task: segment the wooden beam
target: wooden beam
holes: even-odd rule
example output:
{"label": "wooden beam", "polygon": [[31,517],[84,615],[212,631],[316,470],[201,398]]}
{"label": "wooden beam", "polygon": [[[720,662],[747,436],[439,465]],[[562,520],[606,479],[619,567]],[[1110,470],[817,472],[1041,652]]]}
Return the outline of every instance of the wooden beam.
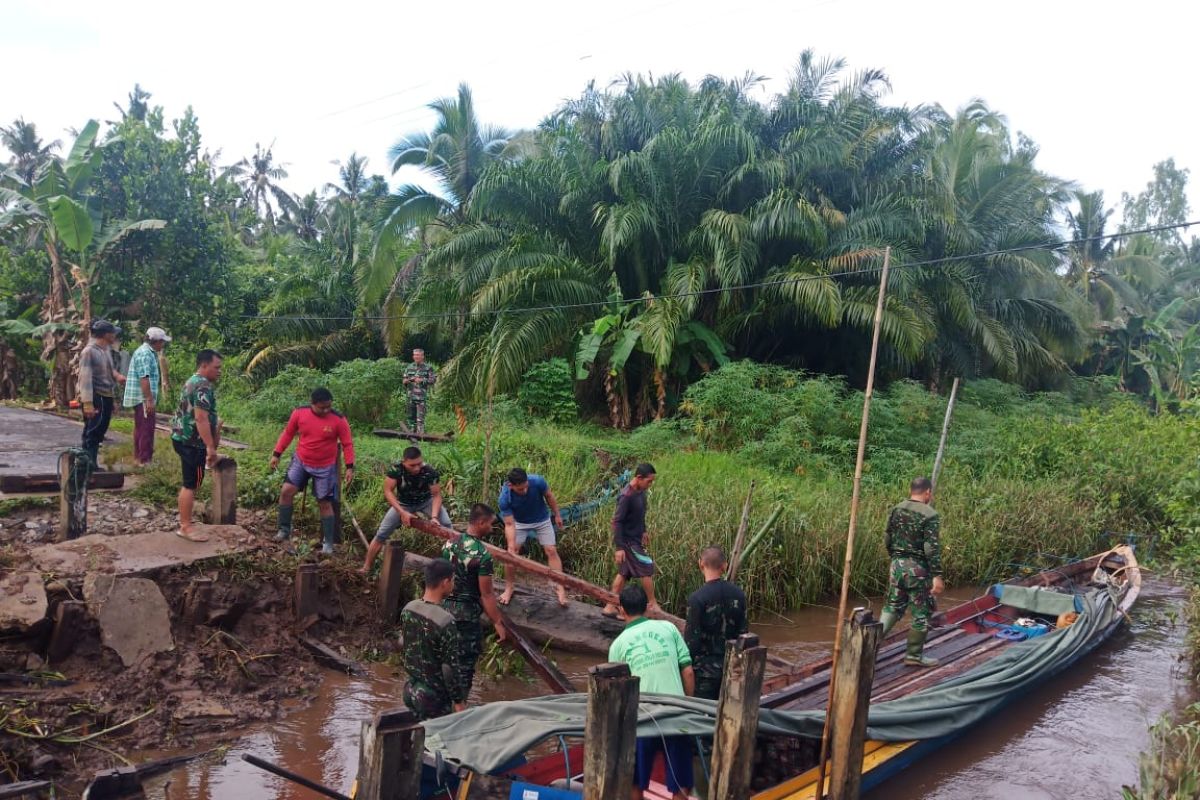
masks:
{"label": "wooden beam", "polygon": [[508,642],[512,649],[519,653],[530,666],[543,680],[552,691],[559,694],[574,693],[576,689],[567,676],[535,646],[527,638],[522,630],[512,622],[502,609],[501,617],[508,636]]}
{"label": "wooden beam", "polygon": [[0,785],[0,799],[9,800],[13,798],[32,797],[41,797],[44,791],[50,789],[52,785],[50,781],[32,780],[10,784]]}
{"label": "wooden beam", "polygon": [[607,663],[590,668],[587,712],[585,725],[584,780],[583,800],[628,800],[634,777],[637,713],[640,679],[632,675],[626,663]]}
{"label": "wooden beam", "polygon": [[420,797],[420,787],[425,731],[413,713],[406,709],[377,713],[371,721],[365,721],[362,726],[359,764],[357,800],[409,800]]}
{"label": "wooden beam", "polygon": [[47,662],[52,665],[57,665],[71,655],[82,632],[86,615],[86,605],[83,601],[66,600],[59,603],[55,611],[54,624],[46,651]]}
{"label": "wooden beam", "polygon": [[378,578],[379,611],[381,620],[385,625],[392,625],[396,623],[401,609],[402,589],[401,581],[405,558],[404,544],[395,540],[389,540],[385,546],[382,568]]}
{"label": "wooden beam", "polygon": [[214,587],[214,580],[206,576],[197,576],[192,578],[184,596],[183,620],[193,625],[203,624],[207,621]]}
{"label": "wooden beam", "polygon": [[847,621],[841,634],[843,639],[841,658],[838,663],[833,697],[831,726],[832,730],[829,795],[832,800],[858,800],[860,790],[867,717],[875,671],[877,646],[882,632],[882,624],[874,621],[869,609],[857,608]]}
{"label": "wooden beam", "polygon": [[442,434],[419,433],[407,430],[397,430],[378,428],[372,431],[373,435],[383,438],[399,439],[437,443],[447,443],[454,441],[455,435],[453,431]]}
{"label": "wooden beam", "polygon": [[307,635],[301,635],[298,640],[307,649],[314,655],[317,661],[328,667],[353,675],[365,675],[369,674],[368,670],[361,664],[340,654],[328,645]]}
{"label": "wooden beam", "polygon": [[938,447],[931,477],[932,489],[935,493],[941,470],[951,421],[960,382],[960,378],[955,376],[945,414]]}
{"label": "wooden beam", "polygon": [[315,564],[305,563],[298,566],[294,583],[294,611],[296,620],[302,622],[309,617],[318,613],[319,566]]}
{"label": "wooden beam", "polygon": [[208,516],[210,524],[231,525],[237,524],[237,463],[233,458],[219,456],[212,470],[211,499]]}
{"label": "wooden beam", "polygon": [[712,754],[710,786],[708,796],[712,800],[745,800],[749,798],[763,678],[765,671],[767,648],[760,646],[757,635],[746,634],[726,643],[723,678],[717,713],[717,719]]}
{"label": "wooden beam", "polygon": [[735,581],[741,560],[745,539],[748,529],[751,506],[755,486],[755,482],[752,478],[749,485],[748,493],[744,502],[742,513],[730,556],[727,580],[731,582]]}
{"label": "wooden beam", "polygon": [[[61,486],[57,473],[33,473],[24,475],[0,475],[0,492],[13,494],[45,492],[60,492]],[[99,470],[93,472],[88,480],[87,486],[89,490],[104,489],[118,489],[124,487],[124,473]]]}

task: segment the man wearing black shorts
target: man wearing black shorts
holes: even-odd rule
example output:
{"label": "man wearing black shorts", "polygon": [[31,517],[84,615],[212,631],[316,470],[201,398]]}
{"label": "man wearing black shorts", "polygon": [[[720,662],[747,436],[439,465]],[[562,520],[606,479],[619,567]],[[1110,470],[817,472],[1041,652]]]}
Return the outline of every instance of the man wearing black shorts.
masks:
{"label": "man wearing black shorts", "polygon": [[177,535],[188,540],[199,542],[207,541],[209,535],[193,531],[192,514],[196,490],[203,481],[204,473],[216,463],[220,436],[214,383],[219,382],[222,366],[222,355],[215,350],[205,349],[198,353],[196,359],[196,371],[185,383],[178,408],[172,420],[172,444],[181,460],[182,484],[178,497],[180,525]]}
{"label": "man wearing black shorts", "polygon": [[[654,563],[644,548],[649,539],[645,523],[647,505],[646,493],[656,478],[655,468],[650,463],[641,463],[636,467],[633,478],[618,497],[612,523],[614,555],[618,570],[612,586],[613,593],[619,595],[628,579],[640,579],[648,600],[648,611],[656,612],[661,610],[656,601],[653,587]],[[605,616],[616,617],[618,612],[616,607],[610,604],[601,611]]]}

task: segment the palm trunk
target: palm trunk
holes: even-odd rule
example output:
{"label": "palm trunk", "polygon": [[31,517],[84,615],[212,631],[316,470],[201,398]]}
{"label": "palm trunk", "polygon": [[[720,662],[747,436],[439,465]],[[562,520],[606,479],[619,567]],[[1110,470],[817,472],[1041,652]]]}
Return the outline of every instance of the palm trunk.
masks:
{"label": "palm trunk", "polygon": [[[70,336],[67,332],[55,330],[44,333],[41,360],[52,362],[49,389],[50,400],[60,408],[66,408],[73,393],[71,382],[70,355],[71,349]],[[56,245],[47,240],[46,247],[51,263],[50,290],[41,312],[41,317],[44,323],[66,323],[69,310],[69,292]]]}

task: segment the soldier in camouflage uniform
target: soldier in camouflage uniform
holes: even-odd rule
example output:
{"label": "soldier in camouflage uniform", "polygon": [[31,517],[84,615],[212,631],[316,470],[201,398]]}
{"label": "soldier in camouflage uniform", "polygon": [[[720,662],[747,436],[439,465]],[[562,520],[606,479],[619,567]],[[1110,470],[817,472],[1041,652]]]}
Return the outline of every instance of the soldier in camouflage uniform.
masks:
{"label": "soldier in camouflage uniform", "polygon": [[486,504],[478,503],[471,507],[466,533],[444,544],[441,554],[454,568],[454,588],[444,604],[455,618],[459,641],[459,653],[456,662],[460,684],[467,693],[472,685],[477,662],[482,652],[484,632],[480,619],[485,611],[495,629],[499,640],[504,641],[506,633],[493,588],[494,561],[480,538],[492,529],[496,513]]}
{"label": "soldier in camouflage uniform", "polygon": [[721,548],[712,546],[702,550],[698,564],[706,581],[705,585],[690,595],[684,637],[689,649],[696,677],[695,697],[718,700],[722,683],[726,642],[748,632],[745,595],[740,589],[723,578],[728,566],[727,560]]}
{"label": "soldier in camouflage uniform", "polygon": [[427,391],[433,387],[436,381],[436,374],[432,366],[425,362],[424,351],[420,349],[414,349],[412,354],[413,362],[406,367],[403,378],[403,385],[407,388],[408,398],[407,409],[410,429],[417,433],[424,433]]}
{"label": "soldier in camouflage uniform", "polygon": [[913,620],[907,643],[905,664],[929,667],[937,665],[937,660],[923,655],[923,647],[928,634],[929,621],[935,610],[935,596],[944,592],[939,535],[939,516],[929,504],[932,496],[932,485],[928,478],[922,477],[912,480],[909,499],[895,506],[890,513],[885,539],[887,550],[891,559],[888,594],[881,617],[884,636],[902,618],[909,603],[913,605]]}
{"label": "soldier in camouflage uniform", "polygon": [[407,604],[401,614],[403,667],[408,676],[403,692],[404,703],[421,721],[465,709],[468,687],[462,686],[455,665],[459,656],[459,639],[454,617],[442,604],[454,587],[454,570],[450,562],[435,558],[426,566],[424,596]]}

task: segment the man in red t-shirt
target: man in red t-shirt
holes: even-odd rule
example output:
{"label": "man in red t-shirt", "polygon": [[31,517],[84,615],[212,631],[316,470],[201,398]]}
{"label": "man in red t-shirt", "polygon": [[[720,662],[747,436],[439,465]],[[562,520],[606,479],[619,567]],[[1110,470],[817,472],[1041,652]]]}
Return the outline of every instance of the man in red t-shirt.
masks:
{"label": "man in red t-shirt", "polygon": [[345,418],[332,409],[332,394],[327,388],[318,388],[311,394],[311,406],[294,409],[276,445],[270,464],[271,471],[277,469],[281,457],[298,433],[299,442],[287,471],[279,500],[277,541],[284,542],[291,538],[294,496],[312,479],[320,513],[323,538],[322,554],[331,555],[337,531],[333,505],[338,499],[337,461],[339,443],[344,450],[345,464],[345,482],[349,485],[354,473],[354,451],[350,428]]}

